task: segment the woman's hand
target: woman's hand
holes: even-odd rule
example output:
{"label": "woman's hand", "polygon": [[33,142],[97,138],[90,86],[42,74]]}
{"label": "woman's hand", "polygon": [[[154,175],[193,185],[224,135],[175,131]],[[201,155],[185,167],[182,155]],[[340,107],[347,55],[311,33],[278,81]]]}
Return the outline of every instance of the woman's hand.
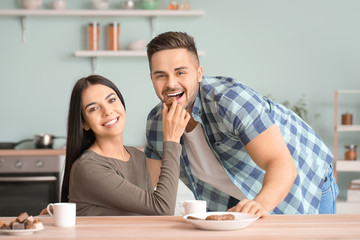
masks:
{"label": "woman's hand", "polygon": [[163,107],[163,127],[164,141],[169,141],[180,142],[180,139],[184,132],[185,128],[187,124],[190,119],[190,115],[183,107],[178,104],[177,103],[175,99],[173,99],[171,104],[169,108],[164,102]]}
{"label": "woman's hand", "polygon": [[242,199],[237,205],[227,210],[230,212],[239,212],[253,214],[258,216],[259,217],[265,217],[268,213],[265,208],[262,204],[253,200],[246,199]]}

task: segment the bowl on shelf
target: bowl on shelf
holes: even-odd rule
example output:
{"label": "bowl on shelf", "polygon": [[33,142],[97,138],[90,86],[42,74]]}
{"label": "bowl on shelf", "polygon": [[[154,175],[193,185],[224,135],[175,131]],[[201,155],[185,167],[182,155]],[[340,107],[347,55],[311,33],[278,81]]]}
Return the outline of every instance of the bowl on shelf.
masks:
{"label": "bowl on shelf", "polygon": [[159,4],[159,1],[157,0],[141,0],[141,7],[144,9],[150,10],[157,9]]}
{"label": "bowl on shelf", "polygon": [[122,7],[122,9],[134,9],[135,5],[135,2],[132,0],[126,0],[121,3]]}
{"label": "bowl on shelf", "polygon": [[22,7],[26,9],[33,10],[38,9],[42,4],[42,0],[18,0],[18,2]]}
{"label": "bowl on shelf", "polygon": [[109,8],[109,4],[108,0],[93,0],[92,2],[94,10],[95,9],[100,10],[104,10]]}
{"label": "bowl on shelf", "polygon": [[51,3],[51,5],[52,9],[57,10],[62,10],[66,9],[66,0],[53,0]]}
{"label": "bowl on shelf", "polygon": [[130,50],[137,51],[141,51],[145,49],[147,44],[147,40],[143,39],[139,40],[137,40],[133,42],[132,42],[126,47]]}

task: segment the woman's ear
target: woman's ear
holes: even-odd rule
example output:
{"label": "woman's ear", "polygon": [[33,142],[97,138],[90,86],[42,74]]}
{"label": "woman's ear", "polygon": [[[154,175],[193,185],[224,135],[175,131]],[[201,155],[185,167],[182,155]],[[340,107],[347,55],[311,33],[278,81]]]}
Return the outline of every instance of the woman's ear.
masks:
{"label": "woman's ear", "polygon": [[90,129],[90,128],[85,121],[84,123],[83,121],[82,126],[85,131],[89,131]]}

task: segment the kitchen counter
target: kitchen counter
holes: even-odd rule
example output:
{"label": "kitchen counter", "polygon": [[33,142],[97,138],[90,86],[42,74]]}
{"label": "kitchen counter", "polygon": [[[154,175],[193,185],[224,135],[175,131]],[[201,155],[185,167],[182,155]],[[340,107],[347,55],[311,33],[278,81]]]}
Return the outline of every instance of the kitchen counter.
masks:
{"label": "kitchen counter", "polygon": [[[253,224],[243,229],[228,231],[212,231],[196,229],[192,225],[188,223],[180,216],[136,216],[98,217],[77,217],[75,227],[67,228],[58,228],[53,225],[51,217],[36,217],[44,222],[45,229],[37,232],[31,235],[23,236],[16,236],[0,235],[0,239],[100,239],[104,240],[109,239],[177,239],[181,240],[196,239],[202,240],[217,239],[298,239],[360,239],[360,215],[337,215],[275,215],[256,220]],[[0,221],[10,221],[15,219],[0,217]]]}
{"label": "kitchen counter", "polygon": [[17,150],[12,149],[10,150],[0,150],[0,157],[9,156],[49,156],[64,155],[66,154],[66,150],[64,149],[15,149]]}

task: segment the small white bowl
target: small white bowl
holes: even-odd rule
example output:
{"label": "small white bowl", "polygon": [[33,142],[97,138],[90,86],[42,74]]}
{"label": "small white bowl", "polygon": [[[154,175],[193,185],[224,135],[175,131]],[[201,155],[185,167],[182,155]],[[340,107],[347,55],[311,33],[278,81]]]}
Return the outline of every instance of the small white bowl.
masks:
{"label": "small white bowl", "polygon": [[94,9],[103,10],[107,9],[109,8],[109,4],[108,0],[93,0],[93,5]]}
{"label": "small white bowl", "polygon": [[140,51],[145,49],[147,44],[147,40],[143,39],[139,40],[133,42],[128,45],[128,48],[129,50]]}
{"label": "small white bowl", "polygon": [[62,10],[66,9],[66,0],[53,0],[53,3],[52,1],[51,5],[54,10]]}

